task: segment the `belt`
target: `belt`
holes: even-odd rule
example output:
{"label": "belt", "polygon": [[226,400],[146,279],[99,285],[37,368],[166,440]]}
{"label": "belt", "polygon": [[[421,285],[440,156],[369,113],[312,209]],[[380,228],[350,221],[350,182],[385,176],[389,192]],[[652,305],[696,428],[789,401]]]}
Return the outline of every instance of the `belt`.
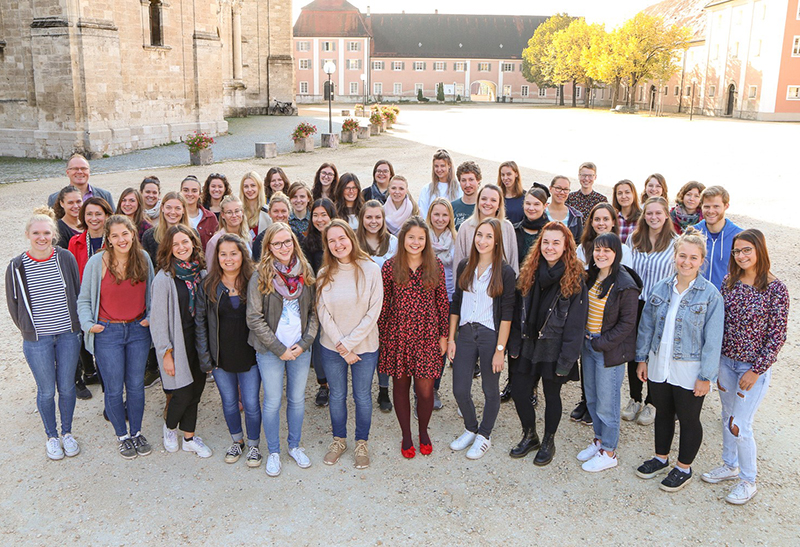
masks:
{"label": "belt", "polygon": [[131,320],[114,320],[99,318],[99,322],[104,322],[112,324],[128,324],[142,321],[144,318],[144,314],[139,315],[141,316]]}

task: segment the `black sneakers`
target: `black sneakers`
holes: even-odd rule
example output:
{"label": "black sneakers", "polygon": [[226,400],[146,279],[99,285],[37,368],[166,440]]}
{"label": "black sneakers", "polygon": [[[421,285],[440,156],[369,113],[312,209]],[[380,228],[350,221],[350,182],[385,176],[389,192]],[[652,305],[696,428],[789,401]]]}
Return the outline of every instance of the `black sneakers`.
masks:
{"label": "black sneakers", "polygon": [[637,468],[635,472],[637,476],[643,479],[650,479],[662,473],[666,472],[670,462],[662,462],[655,457],[646,461],[642,465]]}
{"label": "black sneakers", "polygon": [[320,386],[316,396],[315,401],[316,406],[321,407],[328,406],[329,402],[329,388],[326,384],[325,386]]}
{"label": "black sneakers", "polygon": [[146,369],[144,377],[144,385],[146,389],[156,385],[161,382],[161,378],[158,369],[154,370]]}
{"label": "black sneakers", "polygon": [[570,418],[571,420],[576,422],[581,421],[582,417],[588,412],[587,406],[585,401],[581,400],[572,412],[571,411]]}
{"label": "black sneakers", "polygon": [[128,460],[133,459],[137,457],[137,451],[133,441],[134,440],[129,437],[119,441],[119,450],[120,454],[123,458]]}
{"label": "black sneakers", "polygon": [[680,490],[686,486],[691,481],[693,474],[690,468],[688,473],[686,473],[677,468],[673,468],[664,480],[660,483],[660,489],[669,492],[675,492]]}
{"label": "black sneakers", "polygon": [[151,446],[145,437],[140,433],[139,433],[131,439],[133,443],[137,456],[146,456],[150,454],[152,449]]}
{"label": "black sneakers", "polygon": [[[380,410],[385,413],[391,412],[393,408],[388,392],[388,388],[379,387],[379,393],[377,398],[377,402]],[[415,409],[416,411],[416,404]]]}
{"label": "black sneakers", "polygon": [[76,382],[76,397],[81,400],[87,400],[92,398],[92,394],[82,379],[81,379]]}

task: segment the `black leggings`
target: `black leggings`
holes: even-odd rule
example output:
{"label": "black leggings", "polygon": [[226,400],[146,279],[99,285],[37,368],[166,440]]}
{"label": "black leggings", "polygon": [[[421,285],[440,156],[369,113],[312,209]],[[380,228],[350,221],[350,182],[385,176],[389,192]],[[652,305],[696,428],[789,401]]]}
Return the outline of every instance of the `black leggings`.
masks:
{"label": "black leggings", "polygon": [[[638,378],[637,371],[638,363],[634,360],[627,363],[630,396],[633,400],[640,403],[642,402],[643,382]],[[638,309],[636,325],[637,331],[638,328],[645,302],[646,301],[640,300],[638,302]],[[648,394],[645,400],[645,404],[654,404],[648,389]]]}
{"label": "black leggings", "polygon": [[[523,373],[515,374],[511,390],[516,409],[523,428],[535,431],[536,427],[536,413],[531,401],[531,393],[538,380],[536,376]],[[556,434],[560,422],[562,411],[561,390],[563,383],[558,381],[548,380],[543,378],[541,379],[545,400],[544,433]]]}
{"label": "black leggings", "polygon": [[190,355],[189,364],[193,379],[191,384],[175,390],[165,390],[166,394],[172,394],[168,404],[166,423],[168,428],[173,429],[178,427],[185,432],[194,432],[196,427],[199,403],[206,384],[206,374],[201,371],[198,360]]}
{"label": "black leggings", "polygon": [[702,443],[703,431],[700,418],[704,397],[696,397],[693,391],[666,383],[660,383],[648,381],[648,390],[651,395],[656,409],[655,428],[655,452],[659,455],[665,455],[669,454],[675,431],[675,419],[676,413],[680,424],[680,432],[678,462],[687,465],[691,465],[697,454]]}

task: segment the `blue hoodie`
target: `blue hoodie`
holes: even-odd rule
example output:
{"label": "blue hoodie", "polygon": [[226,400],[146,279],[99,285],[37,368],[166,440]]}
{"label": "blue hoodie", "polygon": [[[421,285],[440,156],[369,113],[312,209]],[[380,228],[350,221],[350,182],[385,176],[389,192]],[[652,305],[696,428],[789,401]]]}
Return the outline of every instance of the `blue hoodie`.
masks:
{"label": "blue hoodie", "polygon": [[701,271],[702,275],[707,279],[719,290],[721,289],[722,280],[728,271],[728,265],[731,253],[733,237],[744,230],[730,220],[726,218],[724,227],[716,240],[712,239],[711,234],[708,230],[705,219],[694,226],[707,237],[707,255]]}

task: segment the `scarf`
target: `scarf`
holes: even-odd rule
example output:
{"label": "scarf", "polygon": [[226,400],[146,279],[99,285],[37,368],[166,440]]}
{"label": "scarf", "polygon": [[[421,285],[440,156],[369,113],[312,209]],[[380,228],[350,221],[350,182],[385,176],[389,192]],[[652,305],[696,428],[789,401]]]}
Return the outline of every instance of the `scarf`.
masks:
{"label": "scarf", "polygon": [[385,214],[385,221],[388,229],[393,235],[397,235],[406,219],[410,218],[413,208],[410,200],[407,195],[400,208],[395,207],[393,200],[391,198],[387,199],[384,206]]}
{"label": "scarf", "polygon": [[180,261],[176,259],[174,262],[175,276],[186,284],[189,294],[189,310],[192,316],[194,316],[195,310],[195,298],[197,287],[201,280],[200,276],[201,268],[197,262],[190,262]]}
{"label": "scarf", "polygon": [[160,209],[160,202],[153,207],[154,208],[149,209],[145,209],[144,213],[149,219],[153,220],[158,218],[159,217]]}
{"label": "scarf", "polygon": [[687,214],[682,204],[676,204],[670,212],[671,219],[680,226],[682,231],[689,227],[696,224],[702,220],[702,212],[699,206],[694,214]]}
{"label": "scarf", "polygon": [[535,327],[536,336],[533,338],[538,338],[538,334],[541,330],[547,318],[549,307],[553,301],[554,297],[560,290],[560,282],[565,270],[565,265],[563,261],[559,260],[552,268],[548,266],[546,260],[542,257],[539,262],[533,289],[533,301],[530,312],[536,313],[536,320],[532,322]]}
{"label": "scarf", "polygon": [[430,231],[432,248],[437,256],[440,260],[445,268],[450,267],[454,258],[452,253],[453,245],[453,237],[451,231],[446,229],[438,238],[432,230]]}
{"label": "scarf", "polygon": [[276,274],[273,278],[273,285],[277,293],[282,296],[284,300],[294,300],[299,298],[303,291],[304,285],[304,279],[302,273],[302,266],[297,256],[293,256],[288,266],[283,264],[277,260],[274,261],[274,269]]}
{"label": "scarf", "polygon": [[526,215],[521,222],[521,226],[525,229],[535,231],[539,231],[549,222],[544,214],[537,219],[531,221]]}

